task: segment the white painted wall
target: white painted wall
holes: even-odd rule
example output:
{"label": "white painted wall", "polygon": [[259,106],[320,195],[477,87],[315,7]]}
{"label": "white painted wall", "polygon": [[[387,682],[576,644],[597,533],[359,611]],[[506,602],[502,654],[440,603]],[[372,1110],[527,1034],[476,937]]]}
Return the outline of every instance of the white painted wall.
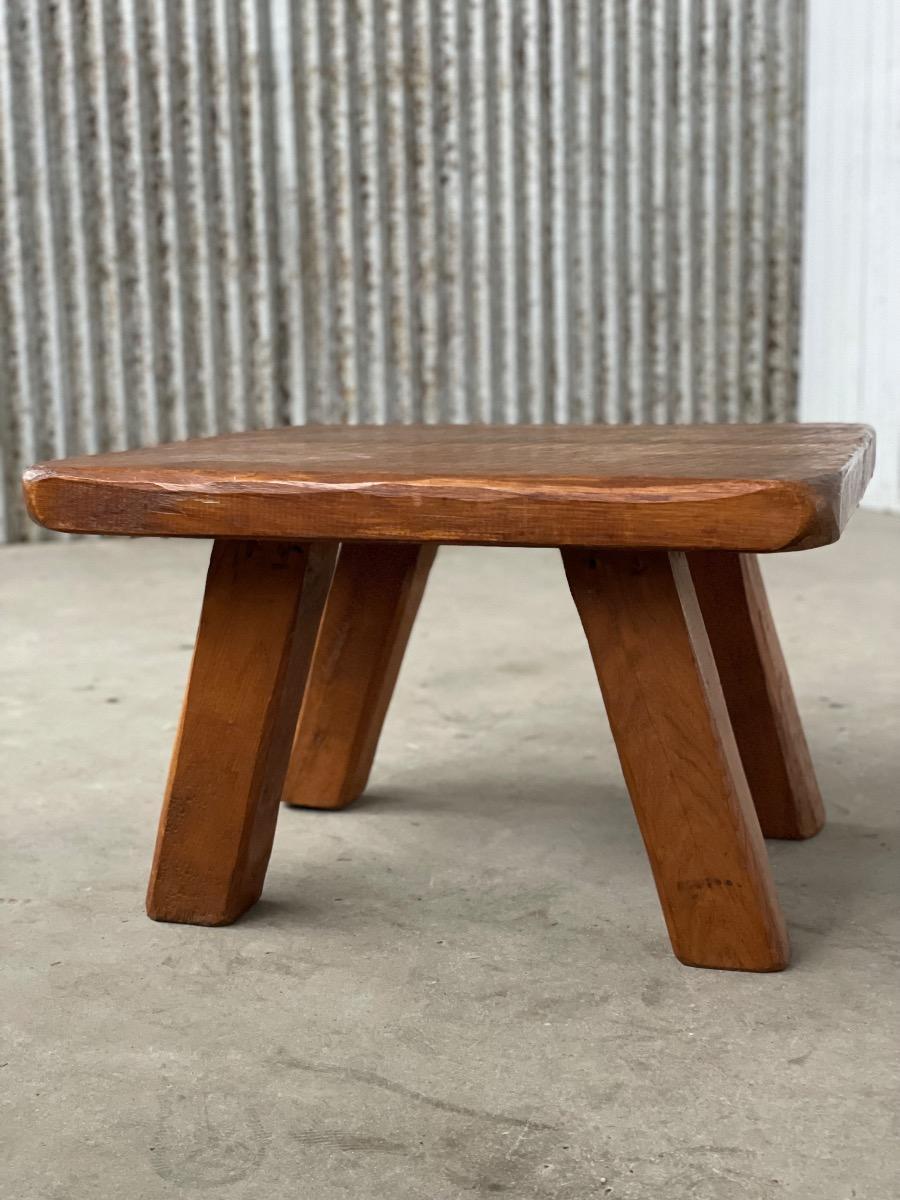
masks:
{"label": "white painted wall", "polygon": [[808,121],[800,419],[865,421],[875,426],[878,437],[878,466],[866,499],[868,506],[900,511],[900,0],[810,0],[808,11]]}

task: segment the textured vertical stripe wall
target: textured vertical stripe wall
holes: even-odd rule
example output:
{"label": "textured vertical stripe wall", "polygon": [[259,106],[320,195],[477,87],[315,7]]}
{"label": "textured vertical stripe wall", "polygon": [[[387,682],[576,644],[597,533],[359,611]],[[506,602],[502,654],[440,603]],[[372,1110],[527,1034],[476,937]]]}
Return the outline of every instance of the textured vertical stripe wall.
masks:
{"label": "textured vertical stripe wall", "polygon": [[3,536],[33,537],[17,501],[20,469],[37,458],[255,426],[308,421],[536,422],[770,420],[795,416],[804,4],[796,0],[0,0],[0,401],[2,405]]}
{"label": "textured vertical stripe wall", "polygon": [[900,4],[895,0],[814,0],[809,15],[808,164],[801,409],[805,420],[867,421],[876,427],[878,439],[876,471],[866,497],[867,505],[900,511]]}

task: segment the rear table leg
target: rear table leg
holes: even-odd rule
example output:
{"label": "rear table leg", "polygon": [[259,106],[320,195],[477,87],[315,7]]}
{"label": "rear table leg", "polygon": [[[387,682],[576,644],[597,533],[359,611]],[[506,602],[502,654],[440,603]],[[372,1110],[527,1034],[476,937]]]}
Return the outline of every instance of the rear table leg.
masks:
{"label": "rear table leg", "polygon": [[370,543],[342,545],[321,624],[283,795],[289,805],[332,809],[341,808],[364,791],[380,734],[410,634],[436,550],[435,544]]}
{"label": "rear table leg", "polygon": [[213,547],[192,667],[167,788],[147,898],[147,912],[153,919],[204,925],[230,924],[260,896],[273,841],[279,802],[312,651],[336,551],[336,544],[298,545],[279,542],[219,540]]}
{"label": "rear table leg", "polygon": [[807,838],[817,833],[824,824],[824,811],[814,769],[769,606],[758,561],[754,555],[719,552],[697,552],[688,556],[695,589],[709,636],[736,740],[764,836],[774,838]]}
{"label": "rear table leg", "polygon": [[721,687],[685,556],[679,553],[563,549],[563,558],[572,593],[585,629],[627,783],[649,857],[674,951],[683,963],[698,966],[761,971],[781,970],[789,960],[787,937],[771,878],[762,837],[732,731]]}

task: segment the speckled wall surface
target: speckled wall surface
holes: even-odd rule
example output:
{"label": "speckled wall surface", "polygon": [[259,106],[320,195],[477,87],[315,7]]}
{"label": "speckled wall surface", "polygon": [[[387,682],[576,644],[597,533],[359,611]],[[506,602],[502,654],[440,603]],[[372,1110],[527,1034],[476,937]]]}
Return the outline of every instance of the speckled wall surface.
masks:
{"label": "speckled wall surface", "polygon": [[0,436],[3,446],[0,537],[35,537],[18,504],[18,474],[33,459],[262,425],[310,421],[591,421],[783,419],[795,416],[799,237],[801,188],[804,0],[107,0],[0,0]]}

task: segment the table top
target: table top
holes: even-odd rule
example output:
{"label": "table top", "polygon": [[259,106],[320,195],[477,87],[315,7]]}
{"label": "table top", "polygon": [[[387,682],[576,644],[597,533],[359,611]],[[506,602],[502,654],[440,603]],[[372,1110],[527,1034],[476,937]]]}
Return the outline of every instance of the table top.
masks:
{"label": "table top", "polygon": [[31,514],[42,525],[70,532],[165,536],[464,542],[476,544],[636,546],[661,548],[766,551],[806,548],[835,541],[861,498],[874,466],[874,433],[868,426],[844,424],[772,425],[617,426],[308,426],[249,432],[40,464],[26,473],[23,485]]}

